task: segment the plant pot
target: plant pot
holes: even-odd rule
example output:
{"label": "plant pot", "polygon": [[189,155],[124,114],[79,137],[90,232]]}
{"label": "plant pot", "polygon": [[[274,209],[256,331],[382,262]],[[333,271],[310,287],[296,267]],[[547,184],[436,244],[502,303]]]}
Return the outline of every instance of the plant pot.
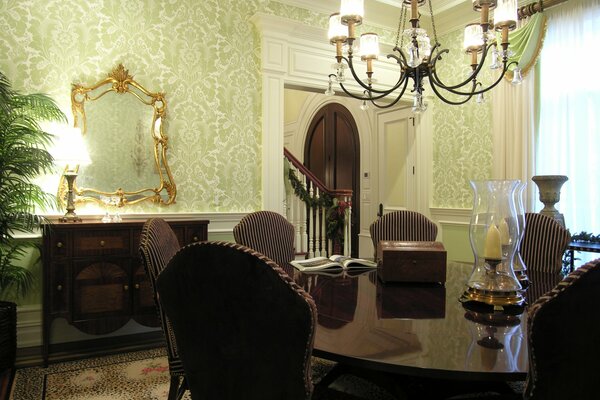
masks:
{"label": "plant pot", "polygon": [[14,368],[16,358],[17,340],[16,324],[17,320],[16,304],[11,302],[0,301],[0,373],[10,369]]}

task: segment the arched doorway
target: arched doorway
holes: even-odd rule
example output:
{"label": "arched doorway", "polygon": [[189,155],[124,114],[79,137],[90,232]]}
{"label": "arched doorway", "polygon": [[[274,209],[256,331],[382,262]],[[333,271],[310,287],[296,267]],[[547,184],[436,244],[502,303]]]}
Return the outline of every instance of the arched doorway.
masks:
{"label": "arched doorway", "polygon": [[304,147],[304,165],[330,189],[351,189],[353,193],[352,198],[351,241],[351,256],[358,257],[358,236],[360,229],[360,141],[357,126],[349,110],[337,103],[330,103],[318,110],[309,126]]}

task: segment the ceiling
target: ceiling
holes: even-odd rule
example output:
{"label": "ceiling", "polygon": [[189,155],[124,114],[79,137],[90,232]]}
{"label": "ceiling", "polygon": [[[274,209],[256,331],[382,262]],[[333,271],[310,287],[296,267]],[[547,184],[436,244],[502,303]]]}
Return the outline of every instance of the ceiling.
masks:
{"label": "ceiling", "polygon": [[[472,0],[431,0],[433,12],[435,17],[436,28],[439,35],[464,27],[468,23],[479,21],[479,13],[472,10]],[[401,0],[365,0],[365,20],[368,20],[370,25],[385,27],[393,30],[397,29],[400,12],[400,8]],[[340,0],[277,0],[283,3],[293,5],[325,14],[330,14],[339,11]],[[418,10],[425,16],[429,16],[429,8],[426,4]],[[423,26],[428,29],[429,22],[423,18]],[[527,3],[532,1],[525,0],[518,3]]]}

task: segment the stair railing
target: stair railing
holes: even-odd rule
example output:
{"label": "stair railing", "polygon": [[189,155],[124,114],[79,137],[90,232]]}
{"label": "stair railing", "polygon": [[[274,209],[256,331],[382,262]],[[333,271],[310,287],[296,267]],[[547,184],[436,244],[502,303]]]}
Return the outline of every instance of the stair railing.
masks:
{"label": "stair railing", "polygon": [[284,147],[285,183],[286,191],[285,204],[287,220],[294,224],[296,253],[307,258],[337,254],[350,255],[350,230],[352,190],[333,190],[328,188],[309,170]]}

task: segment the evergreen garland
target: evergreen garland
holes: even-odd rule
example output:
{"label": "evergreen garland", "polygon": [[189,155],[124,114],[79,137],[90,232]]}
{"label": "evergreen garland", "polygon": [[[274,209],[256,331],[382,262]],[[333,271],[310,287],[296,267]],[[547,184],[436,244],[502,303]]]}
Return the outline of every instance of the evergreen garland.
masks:
{"label": "evergreen garland", "polygon": [[322,193],[321,197],[311,196],[304,187],[301,182],[297,177],[294,170],[290,168],[289,170],[288,177],[295,194],[306,204],[312,208],[321,207],[327,209],[331,208],[334,202],[332,197],[326,193]]}
{"label": "evergreen garland", "polygon": [[598,243],[600,243],[600,234],[598,235],[593,235],[592,233],[588,233],[588,232],[583,231],[572,235],[571,240],[577,242]]}
{"label": "evergreen garland", "polygon": [[344,237],[344,233],[343,229],[345,225],[345,210],[351,204],[342,202],[326,193],[321,193],[320,197],[310,195],[296,175],[294,170],[290,168],[288,172],[288,177],[295,194],[306,204],[312,208],[322,208],[326,210],[326,237],[338,243],[343,247]]}

